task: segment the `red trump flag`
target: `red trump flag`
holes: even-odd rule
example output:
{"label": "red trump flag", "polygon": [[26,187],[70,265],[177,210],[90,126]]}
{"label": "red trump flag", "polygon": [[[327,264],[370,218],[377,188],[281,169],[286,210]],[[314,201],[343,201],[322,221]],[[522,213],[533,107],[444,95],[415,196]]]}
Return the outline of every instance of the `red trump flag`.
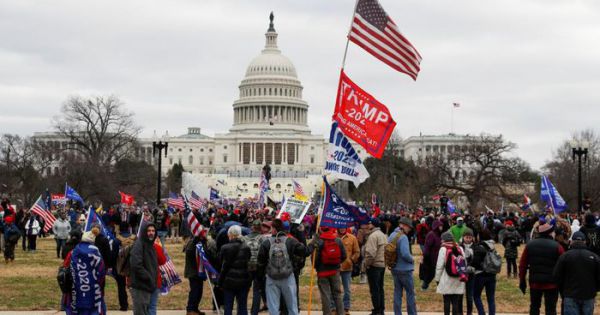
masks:
{"label": "red trump flag", "polygon": [[129,195],[119,191],[119,193],[121,197],[121,203],[124,204],[128,205],[132,205],[134,201],[134,199],[133,195]]}
{"label": "red trump flag", "polygon": [[360,145],[365,148],[368,153],[377,158],[381,158],[386,145],[391,135],[396,124],[386,106],[378,101],[372,96],[366,92],[349,79],[342,69],[340,78],[333,120],[337,121],[340,129],[348,137],[355,141]]}

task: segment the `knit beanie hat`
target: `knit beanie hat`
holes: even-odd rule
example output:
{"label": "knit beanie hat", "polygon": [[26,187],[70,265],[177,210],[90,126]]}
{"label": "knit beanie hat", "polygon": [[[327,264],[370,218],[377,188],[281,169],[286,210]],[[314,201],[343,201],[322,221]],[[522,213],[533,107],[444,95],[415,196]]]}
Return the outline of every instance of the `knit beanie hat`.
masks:
{"label": "knit beanie hat", "polygon": [[90,243],[94,243],[95,241],[96,236],[100,234],[100,231],[98,227],[94,227],[89,231],[84,232],[81,241],[83,242]]}
{"label": "knit beanie hat", "polygon": [[453,242],[454,240],[454,239],[453,235],[449,232],[444,232],[441,236],[443,242]]}

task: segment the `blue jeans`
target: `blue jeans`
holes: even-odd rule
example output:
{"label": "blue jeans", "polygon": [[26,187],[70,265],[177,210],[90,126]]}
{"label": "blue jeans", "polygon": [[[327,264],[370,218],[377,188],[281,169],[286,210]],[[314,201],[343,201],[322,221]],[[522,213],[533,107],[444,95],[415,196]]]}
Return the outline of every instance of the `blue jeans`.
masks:
{"label": "blue jeans", "polygon": [[585,300],[569,298],[565,296],[564,300],[564,311],[563,315],[592,315],[594,312],[594,304],[595,300],[594,298]]}
{"label": "blue jeans", "polygon": [[485,310],[482,301],[481,297],[483,289],[485,288],[487,301],[490,315],[495,315],[495,299],[496,279],[496,275],[490,275],[476,274],[474,281],[475,281],[474,288],[473,296],[476,307],[479,315],[486,315]]}
{"label": "blue jeans", "polygon": [[156,289],[152,294],[150,299],[149,312],[150,315],[156,315],[157,313],[157,308],[158,300],[160,293],[160,289]]}
{"label": "blue jeans", "polygon": [[274,280],[267,275],[265,288],[267,297],[267,303],[270,315],[276,315],[280,314],[280,297],[283,296],[288,311],[288,315],[298,315],[298,302],[296,296],[296,286],[294,274],[292,273],[288,278],[279,280]]}
{"label": "blue jeans", "polygon": [[351,307],[351,288],[350,286],[352,277],[352,271],[341,271],[340,273],[342,282],[343,290],[343,299],[344,309],[348,311]]}
{"label": "blue jeans", "polygon": [[56,246],[57,246],[56,249],[57,258],[60,258],[61,256],[61,251],[63,247],[64,247],[66,243],[66,239],[61,239],[55,238]]}
{"label": "blue jeans", "polygon": [[406,291],[407,311],[408,315],[417,315],[416,304],[414,289],[414,283],[412,271],[406,272],[396,271],[392,271],[393,278],[394,282],[394,300],[393,304],[394,314],[398,315],[402,315],[402,304],[403,290]]}
{"label": "blue jeans", "polygon": [[237,300],[237,313],[235,314],[242,315],[247,315],[247,299],[249,291],[249,287],[243,287],[236,290],[232,290],[224,289],[224,315],[232,315],[233,311],[234,300]]}

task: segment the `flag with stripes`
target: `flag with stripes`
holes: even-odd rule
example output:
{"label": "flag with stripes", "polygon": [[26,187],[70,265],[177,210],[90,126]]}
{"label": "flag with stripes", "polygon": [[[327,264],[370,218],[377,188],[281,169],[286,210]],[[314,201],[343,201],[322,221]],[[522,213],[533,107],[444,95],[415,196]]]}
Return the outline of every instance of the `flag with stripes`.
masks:
{"label": "flag with stripes", "polygon": [[292,180],[293,187],[294,193],[294,197],[297,199],[305,201],[308,200],[308,197],[304,191],[302,187],[298,182],[293,179]]}
{"label": "flag with stripes", "polygon": [[168,206],[175,207],[173,208],[183,209],[184,207],[184,202],[182,197],[175,193],[171,192],[169,194],[168,202]]}
{"label": "flag with stripes", "polygon": [[190,207],[189,208],[189,203],[187,202],[187,198],[183,201],[185,201],[185,208],[184,217],[193,236],[200,236],[201,233],[203,228]]}
{"label": "flag with stripes", "polygon": [[30,211],[42,218],[45,222],[45,224],[43,230],[44,232],[48,232],[52,227],[56,219],[49,209],[48,209],[46,204],[44,200],[42,199],[42,195],[40,195],[37,200],[34,204],[30,209]]}
{"label": "flag with stripes", "polygon": [[193,191],[192,191],[189,199],[189,203],[193,209],[194,208],[199,209],[203,207],[204,204],[201,198]]}
{"label": "flag with stripes", "polygon": [[397,26],[387,14],[377,0],[358,0],[355,11],[350,32],[348,36],[350,40],[389,66],[398,71],[406,74],[416,80],[420,69],[420,63],[422,58],[415,48],[402,34]]}
{"label": "flag with stripes", "polygon": [[168,294],[170,290],[173,286],[182,282],[182,281],[174,266],[173,262],[167,252],[166,248],[163,246],[158,237],[156,237],[155,242],[163,251],[166,258],[165,264],[159,266],[159,270],[162,278],[162,287],[160,288],[162,296]]}

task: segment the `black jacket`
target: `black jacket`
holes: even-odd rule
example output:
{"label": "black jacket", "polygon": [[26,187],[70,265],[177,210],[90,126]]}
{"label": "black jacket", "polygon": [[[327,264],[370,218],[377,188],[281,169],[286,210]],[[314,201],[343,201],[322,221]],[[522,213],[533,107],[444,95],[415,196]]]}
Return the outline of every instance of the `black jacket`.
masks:
{"label": "black jacket", "polygon": [[554,269],[553,275],[556,280],[560,290],[564,296],[569,298],[586,300],[595,298],[597,292],[600,288],[600,257],[592,252],[584,245],[573,244],[571,248],[560,257]]}
{"label": "black jacket", "polygon": [[587,224],[581,227],[580,231],[586,235],[586,243],[588,248],[597,255],[600,255],[600,228],[594,224],[593,223],[591,224]]}
{"label": "black jacket", "polygon": [[538,238],[530,241],[526,246],[530,272],[529,279],[530,283],[555,283],[555,280],[553,276],[553,270],[560,256],[559,248],[560,244],[551,238],[545,238],[541,236]]}
{"label": "black jacket", "polygon": [[114,268],[116,264],[116,258],[114,254],[111,250],[109,241],[108,240],[104,235],[105,234],[100,234],[96,236],[95,241],[95,245],[99,250],[102,257],[104,261],[106,268]]}
{"label": "black jacket", "polygon": [[483,271],[483,263],[488,252],[493,248],[494,248],[493,241],[483,241],[476,244],[472,246],[473,252],[473,256],[472,261],[470,265],[475,269],[477,274],[481,274],[483,276],[496,276],[493,274],[487,273]]}
{"label": "black jacket", "polygon": [[248,271],[248,263],[251,256],[251,249],[239,239],[235,239],[222,246],[220,254],[220,260],[222,263],[222,267],[219,280],[219,285],[223,288],[229,290],[236,290],[249,287],[252,280]]}
{"label": "black jacket", "polygon": [[148,226],[154,226],[154,224],[150,224],[143,229],[140,237],[135,242],[130,253],[130,271],[131,287],[140,290],[152,293],[157,287],[158,259],[153,243],[154,243],[154,239],[149,239],[146,233]]}
{"label": "black jacket", "polygon": [[[185,253],[185,258],[184,277],[191,279],[201,279],[198,275],[197,263],[196,258],[196,245],[200,242],[200,238],[196,236],[190,239],[186,244],[184,249]],[[206,248],[206,244],[203,244],[204,248]]]}

